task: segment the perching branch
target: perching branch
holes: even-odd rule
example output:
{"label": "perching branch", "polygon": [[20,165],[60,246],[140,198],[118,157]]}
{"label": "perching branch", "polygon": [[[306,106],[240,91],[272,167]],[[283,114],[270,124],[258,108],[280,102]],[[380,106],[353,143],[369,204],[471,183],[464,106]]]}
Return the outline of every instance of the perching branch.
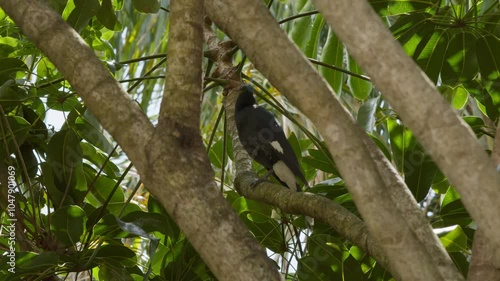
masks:
{"label": "perching branch", "polygon": [[[201,62],[202,46],[201,33],[203,21],[203,0],[172,1],[172,34],[179,34],[179,28],[193,40],[180,41],[178,46],[169,41],[175,48],[169,48],[169,59],[180,49],[189,48],[191,66],[179,68],[179,61],[170,61],[167,76],[179,77],[184,69],[195,70],[194,74],[182,86],[169,81],[169,89],[173,94],[167,98],[162,109],[162,128],[155,129],[137,105],[129,99],[118,83],[76,32],[47,6],[37,1],[0,0],[0,6],[20,27],[23,33],[35,43],[39,49],[47,55],[70,83],[102,125],[117,141],[134,164],[150,192],[155,195],[186,235],[191,243],[219,280],[279,280],[280,276],[274,265],[225,199],[218,193],[213,178],[213,172],[204,149],[198,127],[201,86]],[[177,23],[184,20],[190,24],[186,27]],[[191,109],[192,116],[187,115]],[[188,97],[182,96],[187,92]]]}
{"label": "perching branch", "polygon": [[[419,239],[421,229],[413,229],[417,224],[411,223],[394,208],[394,200],[386,195],[388,191],[386,187],[387,183],[383,178],[378,162],[374,160],[366,143],[372,142],[335,98],[330,89],[296,47],[292,44],[260,1],[247,1],[243,4],[234,1],[210,0],[206,2],[207,12],[214,22],[232,38],[262,73],[294,104],[310,118],[322,134],[355,201],[368,227],[369,231],[384,250],[391,265],[392,272],[396,279],[407,280],[460,280],[460,276],[442,249],[438,250],[440,259],[438,264],[434,263],[431,253],[423,244],[427,242]],[[434,235],[428,225],[424,235]],[[244,8],[248,13],[237,13]],[[414,208],[414,213],[420,210]],[[397,182],[396,178],[391,182]],[[449,276],[458,277],[453,279]]]}
{"label": "perching branch", "polygon": [[398,113],[404,122],[413,132],[460,194],[462,201],[474,220],[483,230],[493,248],[500,249],[500,238],[498,231],[500,224],[500,177],[487,153],[482,149],[468,125],[463,121],[411,58],[406,55],[400,45],[392,36],[366,0],[345,0],[332,2],[327,0],[312,0],[316,6],[362,68],[370,76],[372,81]]}
{"label": "perching branch", "polygon": [[364,222],[355,215],[340,205],[324,197],[310,193],[304,192],[295,192],[281,186],[266,182],[253,187],[252,182],[256,181],[256,176],[252,169],[251,159],[243,148],[239,140],[234,119],[234,107],[239,91],[238,87],[229,94],[224,99],[228,123],[227,127],[233,140],[233,150],[237,173],[235,180],[235,186],[238,192],[247,198],[268,204],[277,207],[287,213],[305,215],[324,222],[328,224],[338,233],[359,247],[364,251],[373,257],[385,268],[390,271],[390,266],[382,250],[368,233]]}
{"label": "perching branch", "polygon": [[231,79],[228,87],[229,93],[225,92],[224,105],[228,122],[227,127],[233,139],[233,150],[237,175],[235,179],[235,185],[238,192],[245,197],[275,206],[288,213],[306,215],[327,223],[341,235],[375,258],[387,270],[391,269],[383,252],[370,236],[366,229],[366,225],[356,216],[341,206],[326,198],[308,193],[298,193],[270,183],[259,184],[256,188],[250,186],[256,175],[252,171],[251,159],[243,148],[238,138],[234,120],[234,105],[242,85],[235,73],[235,69],[229,56],[233,47],[232,43],[220,42],[210,27],[211,23],[207,20],[204,31],[204,35],[209,47],[209,58],[217,63],[217,69],[213,72],[225,79]]}

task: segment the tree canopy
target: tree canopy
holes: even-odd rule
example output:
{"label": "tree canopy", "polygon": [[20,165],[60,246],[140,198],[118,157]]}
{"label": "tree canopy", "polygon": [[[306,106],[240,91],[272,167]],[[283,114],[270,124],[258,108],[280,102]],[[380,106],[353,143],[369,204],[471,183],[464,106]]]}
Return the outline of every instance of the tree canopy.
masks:
{"label": "tree canopy", "polygon": [[[500,280],[500,180],[496,167],[500,161],[496,126],[500,113],[500,3],[492,0],[459,1],[269,0],[141,0],[0,0],[0,215],[2,220],[0,280],[233,280],[496,280]],[[234,104],[243,83],[254,86],[257,102],[275,115],[284,128],[310,187],[303,192],[292,192],[273,179],[254,185],[267,171],[249,158],[239,141],[234,121]]]}

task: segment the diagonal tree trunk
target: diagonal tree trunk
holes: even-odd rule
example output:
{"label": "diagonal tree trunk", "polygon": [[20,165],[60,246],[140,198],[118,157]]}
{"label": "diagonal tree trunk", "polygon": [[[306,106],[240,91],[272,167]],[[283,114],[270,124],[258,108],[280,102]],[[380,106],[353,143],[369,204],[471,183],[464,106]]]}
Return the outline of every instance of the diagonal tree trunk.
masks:
{"label": "diagonal tree trunk", "polygon": [[[500,281],[500,259],[498,251],[490,245],[489,241],[481,228],[477,228],[474,236],[471,261],[469,271],[467,278],[468,281],[481,281],[485,280],[492,281]],[[500,126],[498,126],[496,131],[491,158],[498,166],[500,163]]]}
{"label": "diagonal tree trunk", "polygon": [[481,148],[471,130],[436,89],[432,82],[426,77],[413,60],[406,55],[400,45],[392,36],[366,0],[344,0],[340,1],[312,0],[339,37],[346,45],[350,53],[371,78],[373,82],[424,146],[443,172],[461,195],[463,203],[477,224],[481,227],[492,246],[500,252],[500,237],[497,232],[500,227],[500,203],[500,177],[485,151]]}
{"label": "diagonal tree trunk", "polygon": [[[372,142],[335,98],[330,89],[297,48],[293,46],[262,3],[258,1],[239,2],[220,0],[207,0],[206,4],[207,12],[214,22],[221,28],[239,45],[254,64],[266,77],[300,109],[307,114],[322,134],[357,205],[368,226],[370,233],[383,249],[388,259],[392,274],[399,280],[463,280],[429,225],[420,215],[420,211],[413,198],[405,191],[398,192],[393,196],[386,195],[393,191],[386,187],[406,189],[404,183],[383,159],[374,154]],[[405,215],[399,213],[400,206],[404,206]],[[416,215],[417,219],[407,220]],[[243,9],[248,12],[239,13]]]}
{"label": "diagonal tree trunk", "polygon": [[[156,196],[184,232],[192,244],[219,280],[279,280],[280,276],[274,265],[228,203],[217,191],[213,178],[213,174],[198,131],[193,126],[198,126],[199,100],[201,89],[201,65],[202,41],[197,38],[201,36],[203,20],[203,0],[172,1],[172,34],[179,34],[179,27],[184,34],[189,34],[187,41],[182,41],[173,49],[169,48],[169,56],[184,48],[190,49],[192,66],[179,68],[179,61],[170,61],[167,76],[178,77],[182,69],[195,70],[194,75],[185,81],[188,85],[172,85],[170,98],[178,98],[164,103],[161,127],[155,129],[137,105],[129,98],[109,72],[75,31],[58,15],[42,3],[31,0],[0,0],[0,7],[20,26],[22,31],[45,53],[64,75],[104,127],[117,141],[135,165],[148,189]],[[194,112],[194,117],[183,119],[188,111]],[[176,21],[187,21],[190,25],[179,25]]]}

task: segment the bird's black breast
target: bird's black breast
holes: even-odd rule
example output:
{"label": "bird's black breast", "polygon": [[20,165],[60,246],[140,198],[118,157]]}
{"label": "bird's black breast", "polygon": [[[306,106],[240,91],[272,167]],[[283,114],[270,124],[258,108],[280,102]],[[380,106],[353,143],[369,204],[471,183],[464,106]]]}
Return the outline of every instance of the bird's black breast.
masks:
{"label": "bird's black breast", "polygon": [[[253,159],[269,170],[273,169],[273,166],[279,162],[283,162],[291,173],[298,177],[305,183],[307,183],[300,169],[300,166],[292,148],[287,139],[281,127],[272,114],[263,108],[256,105],[252,92],[243,87],[240,95],[237,100],[235,108],[235,119],[240,141],[247,152]],[[294,186],[289,186],[292,190]]]}
{"label": "bird's black breast", "polygon": [[[281,129],[271,114],[261,107],[247,107],[240,110],[236,116],[236,123],[241,143],[250,156],[267,169],[271,169],[273,164],[280,159],[270,144],[276,137],[276,135]],[[280,130],[277,133],[276,130]]]}

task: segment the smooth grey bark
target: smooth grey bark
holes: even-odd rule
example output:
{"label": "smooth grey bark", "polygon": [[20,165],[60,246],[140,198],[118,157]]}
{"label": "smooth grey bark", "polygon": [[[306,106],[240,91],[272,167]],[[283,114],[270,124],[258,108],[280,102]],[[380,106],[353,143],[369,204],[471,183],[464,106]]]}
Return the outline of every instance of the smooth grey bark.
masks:
{"label": "smooth grey bark", "polygon": [[[406,55],[400,45],[393,37],[366,0],[341,0],[337,1],[313,0],[313,2],[362,68],[371,77],[372,81],[383,94],[385,98],[398,113],[404,122],[413,132],[460,194],[463,203],[477,224],[482,228],[492,247],[500,252],[500,236],[498,232],[500,225],[500,177],[487,153],[482,149],[468,125],[463,121],[411,58]],[[500,256],[497,252],[495,256]]]}
{"label": "smooth grey bark", "polygon": [[[488,239],[484,234],[482,228],[478,227],[475,232],[474,236],[471,261],[470,262],[469,272],[467,278],[468,281],[481,281],[485,280],[492,281],[500,281],[500,260],[499,253],[495,248],[491,246]],[[494,162],[498,165],[500,165],[500,124],[496,130],[491,157]]]}
{"label": "smooth grey bark", "polygon": [[[459,280],[463,279],[457,271],[430,228],[420,221],[408,222],[406,217],[397,213],[394,200],[387,196],[386,181],[381,177],[392,173],[380,167],[380,163],[372,158],[371,151],[366,145],[371,142],[349,114],[338,102],[325,82],[310,65],[299,50],[292,44],[260,1],[247,1],[243,3],[236,1],[206,0],[207,12],[213,21],[236,42],[259,70],[294,104],[311,119],[322,134],[354,199],[374,238],[384,249],[391,265],[393,275],[399,280]],[[409,201],[411,207],[409,212],[421,214],[413,201]],[[393,177],[391,182],[405,187],[404,182]],[[427,241],[421,237],[431,237],[431,245],[426,245]],[[431,254],[438,254],[438,258],[433,258]]]}
{"label": "smooth grey bark", "polygon": [[[176,100],[166,104],[166,110],[177,110],[178,113],[162,112],[163,129],[154,127],[136,104],[127,95],[93,52],[73,29],[57,14],[40,2],[32,0],[0,0],[0,6],[16,23],[25,35],[33,41],[39,49],[47,55],[82,98],[87,106],[105,128],[121,146],[137,169],[143,181],[152,194],[156,196],[186,235],[191,243],[219,280],[281,280],[278,272],[263,250],[224,198],[217,191],[213,178],[213,174],[199,134],[198,121],[195,122],[197,130],[193,130],[195,117],[180,120],[190,109],[196,116],[199,112],[199,97],[201,90],[201,74],[198,69],[189,80],[189,86],[171,85],[179,88],[171,89],[172,95],[180,99],[183,93],[188,92],[186,100]],[[179,44],[177,48],[188,48],[193,54],[192,60],[193,65],[186,69],[201,68],[201,42],[192,38],[201,35],[203,9],[202,0],[176,0],[172,7],[173,21],[185,19],[189,22],[190,28],[173,22],[171,27],[174,34],[179,34],[179,27],[193,40],[181,41],[190,46]],[[169,70],[176,77],[180,68],[176,61],[171,61]],[[175,50],[169,48],[170,55],[175,55]]]}
{"label": "smooth grey bark", "polygon": [[257,179],[252,169],[251,159],[240,143],[234,121],[234,106],[242,84],[237,71],[237,67],[233,66],[232,59],[234,44],[228,41],[222,43],[211,29],[210,22],[206,22],[204,36],[208,46],[207,55],[218,64],[213,75],[219,78],[227,79],[229,92],[224,92],[225,97],[223,101],[226,113],[227,127],[233,140],[233,150],[236,169],[235,187],[239,193],[247,198],[266,203],[279,208],[286,213],[306,215],[327,223],[341,235],[375,258],[385,269],[391,271],[391,267],[381,248],[368,233],[365,223],[356,216],[343,207],[328,199],[314,194],[297,192],[266,182],[255,187],[251,184]]}
{"label": "smooth grey bark", "polygon": [[239,140],[234,119],[234,107],[239,91],[237,87],[231,94],[227,95],[224,101],[227,117],[227,127],[232,136],[234,159],[236,166],[237,174],[235,180],[235,186],[238,192],[247,198],[272,205],[287,213],[305,215],[329,224],[337,233],[349,240],[378,261],[382,267],[389,271],[393,270],[384,253],[380,247],[369,234],[365,223],[355,215],[345,208],[329,199],[318,195],[306,192],[296,192],[278,185],[273,184],[269,182],[263,182],[254,187],[252,184],[258,178],[252,169],[251,159],[243,148]]}
{"label": "smooth grey bark", "polygon": [[[226,32],[243,50],[261,72],[294,103],[305,113],[316,112],[313,116],[308,114],[322,133],[344,177],[363,216],[367,222],[370,232],[383,247],[394,269],[392,273],[400,280],[404,276],[413,280],[430,280],[438,276],[437,270],[430,263],[427,255],[406,225],[402,218],[390,210],[391,202],[382,192],[384,184],[373,161],[369,156],[361,140],[364,135],[352,118],[336,100],[323,80],[303,57],[299,50],[291,45],[287,37],[277,26],[274,20],[259,1],[248,1],[244,3],[227,1],[206,1],[207,12],[214,22]],[[293,92],[298,93],[316,93],[312,98],[303,99],[298,103],[298,95],[293,96]],[[424,266],[410,267],[410,263],[420,264]],[[247,13],[238,13],[244,8]]]}

